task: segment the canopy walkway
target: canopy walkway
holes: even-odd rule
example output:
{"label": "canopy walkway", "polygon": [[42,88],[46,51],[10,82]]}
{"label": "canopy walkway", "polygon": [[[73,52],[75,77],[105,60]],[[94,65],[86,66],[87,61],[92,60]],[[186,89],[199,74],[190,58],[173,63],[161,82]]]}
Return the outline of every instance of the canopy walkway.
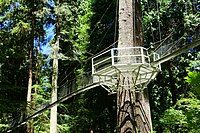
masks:
{"label": "canopy walkway", "polygon": [[[148,53],[147,49],[146,49],[142,47],[130,47],[128,48],[114,48],[104,52],[92,58],[92,72],[89,72],[78,76],[78,79],[70,80],[65,83],[61,88],[60,92],[59,97],[64,97],[62,96],[73,94],[71,93],[82,91],[82,89],[87,90],[86,88],[91,88],[94,84],[96,88],[96,85],[102,86],[105,89],[111,94],[116,92],[120,75],[123,75],[123,73],[128,72],[133,76],[130,80],[130,84],[133,86],[137,86],[138,90],[143,88],[153,79],[154,79],[157,73],[160,69],[160,65],[154,66],[153,67],[150,63],[151,61],[155,61],[159,59],[159,55],[155,53],[154,53],[150,56]],[[123,63],[120,61],[123,60]]]}
{"label": "canopy walkway", "polygon": [[[116,93],[119,83],[118,84],[120,76],[124,73],[130,73],[131,77],[129,79],[129,84],[136,88],[136,91],[141,91],[147,86],[149,82],[155,78],[157,74],[161,69],[160,64],[181,54],[192,48],[196,47],[200,45],[200,40],[196,39],[192,44],[185,44],[180,47],[175,48],[172,44],[170,48],[167,44],[166,46],[165,53],[159,53],[159,49],[155,52],[148,53],[148,50],[143,47],[116,48],[113,48],[98,55],[92,58],[92,72],[85,73],[81,75],[76,79],[68,80],[60,87],[60,91],[58,95],[58,100],[55,102],[50,104],[38,111],[28,117],[21,122],[19,122],[17,126],[10,129],[6,132],[11,132],[13,129],[25,124],[28,120],[38,116],[40,114],[48,109],[52,108],[55,105],[65,101],[75,96],[91,89],[98,88],[100,86],[107,90],[111,94]],[[123,84],[124,86],[127,84]]]}
{"label": "canopy walkway", "polygon": [[[189,44],[182,40],[184,39],[179,40],[179,43],[175,42],[172,46],[166,45],[162,46],[162,54],[158,48],[157,52],[153,52],[149,54],[147,49],[143,47],[139,47],[117,48],[113,48],[102,53],[92,58],[92,72],[88,72],[81,75],[76,79],[66,81],[60,89],[59,98],[63,101],[68,99],[62,97],[71,97],[96,87],[100,86],[107,90],[111,94],[117,92],[118,82],[121,74],[123,76],[123,72],[127,72],[134,76],[130,79],[130,83],[137,88],[135,89],[142,89],[146,87],[150,81],[154,79],[157,73],[162,69],[160,64],[177,56],[185,52],[190,49],[191,49],[200,45],[200,41],[199,39],[200,34],[197,34],[194,39],[192,44]],[[120,61],[123,60],[123,62]]]}

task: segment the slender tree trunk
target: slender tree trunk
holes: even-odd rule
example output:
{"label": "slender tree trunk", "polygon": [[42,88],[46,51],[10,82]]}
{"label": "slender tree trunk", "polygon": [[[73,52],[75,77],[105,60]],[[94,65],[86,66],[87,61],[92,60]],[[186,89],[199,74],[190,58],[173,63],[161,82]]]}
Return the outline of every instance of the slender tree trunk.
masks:
{"label": "slender tree trunk", "polygon": [[[38,39],[38,43],[37,48],[36,55],[35,68],[36,66],[35,77],[35,84],[38,85],[39,83],[39,63],[40,49],[40,36]],[[36,96],[37,92],[37,87],[36,86],[34,91]]]}
{"label": "slender tree trunk", "polygon": [[[33,65],[32,61],[33,55],[33,47],[34,41],[32,42],[31,43],[29,54],[29,72],[28,85],[27,100],[27,114],[28,116],[31,110],[31,100],[32,100],[31,96],[32,92],[31,94],[32,88],[32,84],[33,80],[32,82],[33,74],[33,68],[32,63]],[[31,127],[31,123],[29,122],[27,122],[27,133],[33,133],[33,129]]]}
{"label": "slender tree trunk", "polygon": [[[56,56],[58,52],[58,50],[54,50],[53,68],[52,83],[52,103],[56,101],[57,101],[57,87],[58,71],[58,58]],[[55,106],[51,108],[50,123],[50,133],[57,133],[57,105],[55,105]],[[57,40],[55,44],[57,46],[59,46],[59,40]]]}
{"label": "slender tree trunk", "polygon": [[[62,19],[58,16],[57,15],[56,22],[56,41],[53,47],[53,58],[54,56],[53,62],[53,66],[52,83],[52,103],[56,101],[57,101],[57,93],[58,83],[57,85],[58,77],[58,57],[60,36],[60,19]],[[50,123],[50,133],[57,133],[57,105],[55,105],[55,106],[51,108]],[[59,0],[57,2],[58,7],[60,5]]]}
{"label": "slender tree trunk", "polygon": [[39,65],[40,59],[39,61],[40,51],[40,42],[41,44],[40,40],[40,36],[38,39],[37,51],[36,54],[36,71],[35,80],[36,84],[39,84]]}
{"label": "slender tree trunk", "polygon": [[29,68],[28,66],[29,69],[28,74],[29,72],[28,85],[27,99],[27,103],[29,107],[30,106],[31,98],[32,82],[33,72],[33,66],[31,65],[33,65],[32,61],[33,55],[33,45],[34,41],[32,42],[31,43],[29,53]]}
{"label": "slender tree trunk", "polygon": [[[132,74],[127,72],[128,73],[123,73],[120,75],[118,91],[117,92],[117,101],[118,113],[117,111],[118,118],[117,116],[118,122],[118,132],[121,133],[138,133],[136,132],[149,133],[151,130],[151,120],[149,102],[148,94],[148,90],[147,89],[143,92],[136,92],[135,87],[132,83]],[[140,0],[119,0],[119,41],[118,46],[119,48],[124,47],[128,47],[143,46],[143,38],[141,12],[141,7]],[[121,63],[127,62],[123,60]],[[126,54],[130,54],[132,53],[128,53]]]}

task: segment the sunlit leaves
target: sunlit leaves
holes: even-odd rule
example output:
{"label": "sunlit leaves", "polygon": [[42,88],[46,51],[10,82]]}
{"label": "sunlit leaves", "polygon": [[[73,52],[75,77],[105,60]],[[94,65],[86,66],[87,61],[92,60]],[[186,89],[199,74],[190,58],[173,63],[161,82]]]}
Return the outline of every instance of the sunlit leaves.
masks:
{"label": "sunlit leaves", "polygon": [[199,132],[200,127],[200,123],[199,119],[200,115],[200,102],[198,99],[192,98],[185,98],[180,100],[179,100],[174,107],[165,111],[163,116],[160,120],[160,121],[164,126],[166,131],[169,130],[169,131],[184,132],[191,132],[191,133],[195,132]]}
{"label": "sunlit leaves", "polygon": [[69,7],[67,3],[62,3],[64,4],[55,6],[55,15],[64,16],[62,15],[67,16],[68,16],[72,14],[72,12],[71,12]]}
{"label": "sunlit leaves", "polygon": [[8,126],[10,125],[6,124],[3,123],[7,123],[7,119],[5,115],[5,113],[2,118],[1,116],[0,123],[0,131],[4,132],[10,127]]}
{"label": "sunlit leaves", "polygon": [[17,22],[17,24],[11,31],[12,34],[17,34],[26,33],[31,31],[31,27],[29,23],[24,22],[20,20],[18,24]]}
{"label": "sunlit leaves", "polygon": [[161,123],[165,126],[165,130],[178,131],[184,132],[184,131],[193,133],[194,132],[199,132],[200,126],[200,120],[199,122],[200,116],[200,102],[198,99],[192,98],[184,98],[180,100],[179,100],[176,105],[172,108],[165,111],[163,116],[160,120]]}
{"label": "sunlit leaves", "polygon": [[185,27],[190,27],[190,30],[195,30],[195,26],[196,28],[200,23],[200,14],[186,14],[185,17]]}
{"label": "sunlit leaves", "polygon": [[187,77],[184,79],[186,79],[186,83],[187,82],[194,87],[196,92],[200,95],[200,72],[189,72]]}
{"label": "sunlit leaves", "polygon": [[164,114],[163,118],[160,119],[160,122],[166,125],[170,125],[168,126],[175,125],[182,125],[187,124],[186,120],[187,120],[186,116],[184,115],[182,110],[176,110],[172,108],[170,109],[169,109],[165,111],[165,116]]}
{"label": "sunlit leaves", "polygon": [[1,12],[5,9],[9,9],[12,5],[14,2],[14,0],[1,0],[0,3],[0,12]]}

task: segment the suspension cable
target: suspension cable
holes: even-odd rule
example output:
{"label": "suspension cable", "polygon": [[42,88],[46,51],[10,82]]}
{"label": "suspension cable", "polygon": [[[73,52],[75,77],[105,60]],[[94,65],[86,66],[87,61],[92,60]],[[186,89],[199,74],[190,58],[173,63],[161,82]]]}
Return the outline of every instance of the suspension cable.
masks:
{"label": "suspension cable", "polygon": [[[89,36],[91,36],[94,32],[97,27],[99,22],[103,19],[105,15],[110,8],[113,3],[113,0],[106,9],[104,13],[99,20],[99,21],[96,22],[95,26],[91,32]],[[59,83],[60,84],[73,72],[82,64],[79,63],[71,72],[67,74],[68,75],[64,77]],[[92,55],[92,57],[93,57],[93,56]],[[83,62],[84,62],[84,61],[83,60]]]}
{"label": "suspension cable", "polygon": [[[104,52],[108,49],[112,47],[112,46],[118,42],[118,40],[116,41],[115,42],[111,44],[107,47],[99,52],[97,54],[93,55],[82,62],[84,63],[88,62],[90,60],[94,57]],[[80,65],[80,62],[73,70],[68,73],[65,77],[59,84],[67,78],[68,78],[68,76],[74,72]],[[62,86],[65,84],[63,83],[61,86]]]}
{"label": "suspension cable", "polygon": [[[113,20],[110,27],[108,28],[101,40],[99,44],[99,46],[100,46],[106,36],[108,32],[111,28],[115,20]],[[97,46],[97,48],[98,48],[98,47]]]}
{"label": "suspension cable", "polygon": [[115,18],[115,24],[114,37],[114,43],[117,39],[117,31],[118,17],[118,10],[119,4],[119,0],[116,0],[116,5]]}
{"label": "suspension cable", "polygon": [[113,2],[114,1],[112,1],[107,8],[104,13],[99,20],[99,21],[96,22],[95,26],[91,32],[89,36],[91,36],[97,27],[99,22],[103,19],[105,15],[111,6]]}
{"label": "suspension cable", "polygon": [[[159,6],[161,6],[161,3],[157,3],[159,2],[156,0],[156,4],[157,10],[156,8],[157,12],[157,16],[158,28],[159,37],[159,41],[161,41],[161,31],[160,18],[160,13]],[[161,54],[162,52],[162,44],[161,46]]]}

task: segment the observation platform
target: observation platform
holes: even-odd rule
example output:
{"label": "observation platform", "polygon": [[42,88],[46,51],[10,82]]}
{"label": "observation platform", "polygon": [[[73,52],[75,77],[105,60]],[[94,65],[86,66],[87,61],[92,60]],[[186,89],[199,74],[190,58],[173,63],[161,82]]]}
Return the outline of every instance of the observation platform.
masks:
{"label": "observation platform", "polygon": [[[92,72],[88,72],[78,76],[77,78],[72,80],[68,80],[61,86],[60,87],[61,89],[59,98],[60,97],[66,96],[74,93],[75,92],[80,93],[78,92],[82,92],[82,90],[86,90],[100,86],[107,90],[110,94],[115,93],[120,80],[120,77],[127,77],[127,73],[128,75],[128,79],[129,84],[126,84],[129,86],[133,86],[136,90],[140,90],[145,88],[151,80],[155,78],[157,74],[161,69],[159,63],[155,64],[157,65],[152,65],[153,63],[160,59],[159,54],[155,53],[153,53],[149,54],[148,50],[146,48],[142,47],[128,47],[126,48],[113,48],[102,53],[92,58]],[[125,86],[127,85],[125,84],[120,84],[121,86]]]}
{"label": "observation platform", "polygon": [[115,87],[118,82],[120,75],[127,74],[127,73],[132,76],[128,79],[132,79],[128,82],[134,86],[136,86],[136,88],[144,88],[151,80],[155,78],[159,70],[161,69],[160,64],[155,65],[151,65],[151,62],[154,62],[160,58],[158,54],[154,52],[154,53],[149,54],[147,49],[143,47],[127,47],[125,48],[113,48],[102,53],[93,58],[92,59],[92,67],[93,83],[103,82],[109,87]]}

